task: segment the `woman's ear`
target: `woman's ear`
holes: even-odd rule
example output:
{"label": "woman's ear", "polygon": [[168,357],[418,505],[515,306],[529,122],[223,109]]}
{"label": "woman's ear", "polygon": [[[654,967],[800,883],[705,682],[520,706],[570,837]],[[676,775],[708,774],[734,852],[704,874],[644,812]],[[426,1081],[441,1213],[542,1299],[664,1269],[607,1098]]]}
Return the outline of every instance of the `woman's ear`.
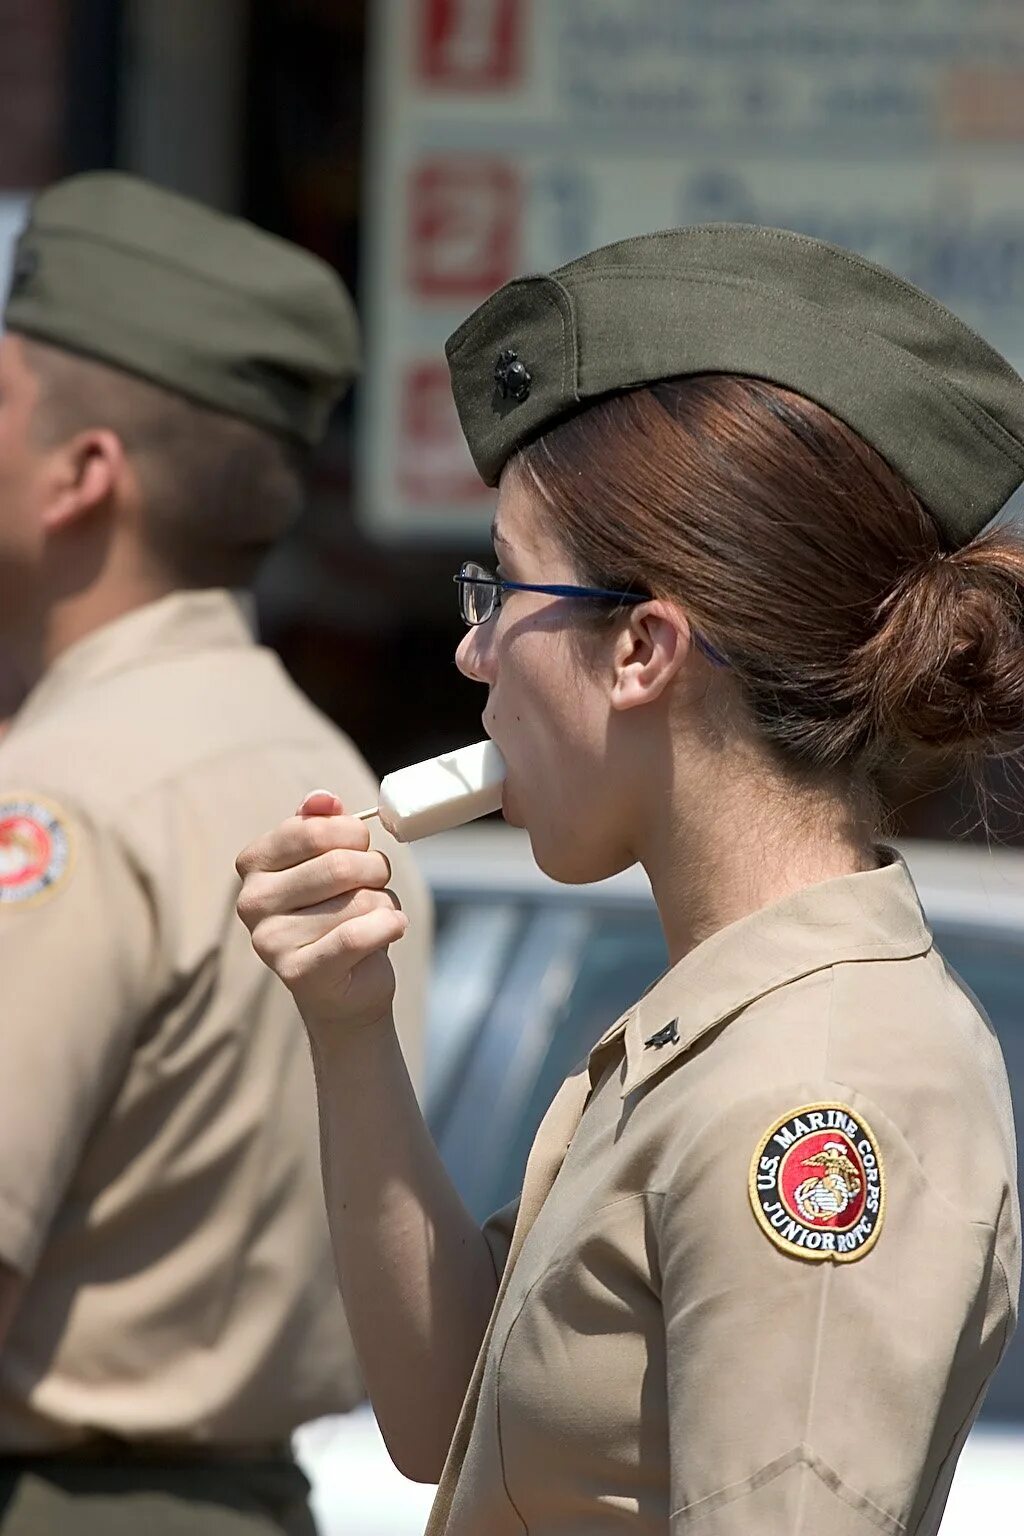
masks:
{"label": "woman's ear", "polygon": [[127,466],[123,444],[115,432],[97,428],[80,432],[53,450],[51,466],[52,491],[44,516],[44,523],[50,532],[66,527],[87,515],[108,501],[122,480]]}
{"label": "woman's ear", "polygon": [[630,611],[627,624],[616,637],[613,667],[612,707],[622,711],[655,702],[675,678],[693,652],[692,631],[684,615],[671,604],[656,599],[635,605]]}

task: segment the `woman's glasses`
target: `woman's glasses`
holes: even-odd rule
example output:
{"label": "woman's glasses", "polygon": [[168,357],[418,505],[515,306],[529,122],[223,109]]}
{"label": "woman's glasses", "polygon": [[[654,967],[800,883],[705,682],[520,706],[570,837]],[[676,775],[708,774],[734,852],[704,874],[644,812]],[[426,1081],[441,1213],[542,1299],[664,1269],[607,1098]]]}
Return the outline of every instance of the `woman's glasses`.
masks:
{"label": "woman's glasses", "polygon": [[487,622],[500,607],[503,594],[508,591],[525,591],[565,598],[611,601],[620,604],[631,604],[649,600],[646,595],[576,585],[556,584],[532,584],[507,581],[499,578],[477,562],[469,561],[463,563],[454,579],[459,588],[459,607],[462,620],[471,627]]}
{"label": "woman's glasses", "polygon": [[[476,561],[465,561],[453,579],[459,589],[459,611],[464,622],[471,627],[486,623],[501,606],[502,595],[509,591],[527,591],[564,598],[604,601],[630,605],[650,600],[649,595],[576,585],[520,583],[501,579]],[[695,630],[691,630],[693,641],[699,651],[715,666],[728,666],[728,661]]]}

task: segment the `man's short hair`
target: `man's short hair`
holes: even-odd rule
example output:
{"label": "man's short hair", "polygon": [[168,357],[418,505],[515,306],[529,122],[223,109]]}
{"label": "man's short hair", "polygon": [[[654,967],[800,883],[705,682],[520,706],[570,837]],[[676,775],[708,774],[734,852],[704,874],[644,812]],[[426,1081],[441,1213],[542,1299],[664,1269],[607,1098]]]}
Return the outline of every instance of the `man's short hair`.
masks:
{"label": "man's short hair", "polygon": [[305,496],[308,453],[302,446],[257,425],[194,402],[146,380],[97,361],[23,337],[26,360],[41,385],[34,423],[36,439],[50,447],[87,428],[103,427],[117,434],[137,473],[142,490],[145,532],[150,550],[179,584],[196,587],[249,585],[264,554],[297,521]]}

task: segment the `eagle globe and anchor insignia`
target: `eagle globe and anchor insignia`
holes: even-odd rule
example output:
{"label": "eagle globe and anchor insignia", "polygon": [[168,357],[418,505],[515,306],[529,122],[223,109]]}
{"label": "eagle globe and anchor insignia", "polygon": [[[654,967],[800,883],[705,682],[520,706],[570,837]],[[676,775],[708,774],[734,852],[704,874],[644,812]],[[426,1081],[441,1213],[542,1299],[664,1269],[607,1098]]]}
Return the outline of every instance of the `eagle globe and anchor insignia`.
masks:
{"label": "eagle globe and anchor insignia", "polygon": [[874,1245],[880,1233],[885,1209],[884,1171],[878,1142],[863,1118],[841,1103],[818,1103],[792,1111],[773,1124],[761,1140],[751,1164],[749,1190],[755,1216],[768,1237],[783,1252],[806,1259],[852,1262],[862,1258]]}
{"label": "eagle globe and anchor insignia", "polygon": [[494,380],[498,396],[503,400],[511,400],[520,404],[527,399],[530,393],[532,382],[532,375],[520,358],[518,352],[512,348],[506,348],[501,350],[497,356],[494,367]]}

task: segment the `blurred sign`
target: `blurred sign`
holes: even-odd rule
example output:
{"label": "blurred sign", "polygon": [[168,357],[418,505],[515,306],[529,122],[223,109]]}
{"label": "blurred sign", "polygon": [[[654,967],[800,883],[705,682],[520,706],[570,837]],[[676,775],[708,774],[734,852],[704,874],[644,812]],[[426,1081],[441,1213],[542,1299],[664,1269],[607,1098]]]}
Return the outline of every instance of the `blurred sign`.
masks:
{"label": "blurred sign", "polygon": [[419,80],[448,89],[492,89],[516,82],[521,78],[523,50],[522,0],[428,0],[419,7]]}
{"label": "blurred sign", "polygon": [[482,299],[516,273],[521,219],[519,178],[505,160],[494,157],[440,156],[423,162],[410,174],[409,191],[408,285],[415,297],[428,300],[451,298],[459,302],[475,294]]}
{"label": "blurred sign", "polygon": [[371,121],[367,245],[367,374],[362,398],[361,503],[367,524],[380,533],[477,544],[494,499],[479,483],[463,443],[446,383],[443,340],[488,293],[517,272],[548,269],[602,242],[681,223],[722,219],[786,226],[834,240],[894,268],[939,297],[1024,367],[1024,4],[1019,0],[770,0],[647,0],[380,0],[375,8],[375,118]]}

